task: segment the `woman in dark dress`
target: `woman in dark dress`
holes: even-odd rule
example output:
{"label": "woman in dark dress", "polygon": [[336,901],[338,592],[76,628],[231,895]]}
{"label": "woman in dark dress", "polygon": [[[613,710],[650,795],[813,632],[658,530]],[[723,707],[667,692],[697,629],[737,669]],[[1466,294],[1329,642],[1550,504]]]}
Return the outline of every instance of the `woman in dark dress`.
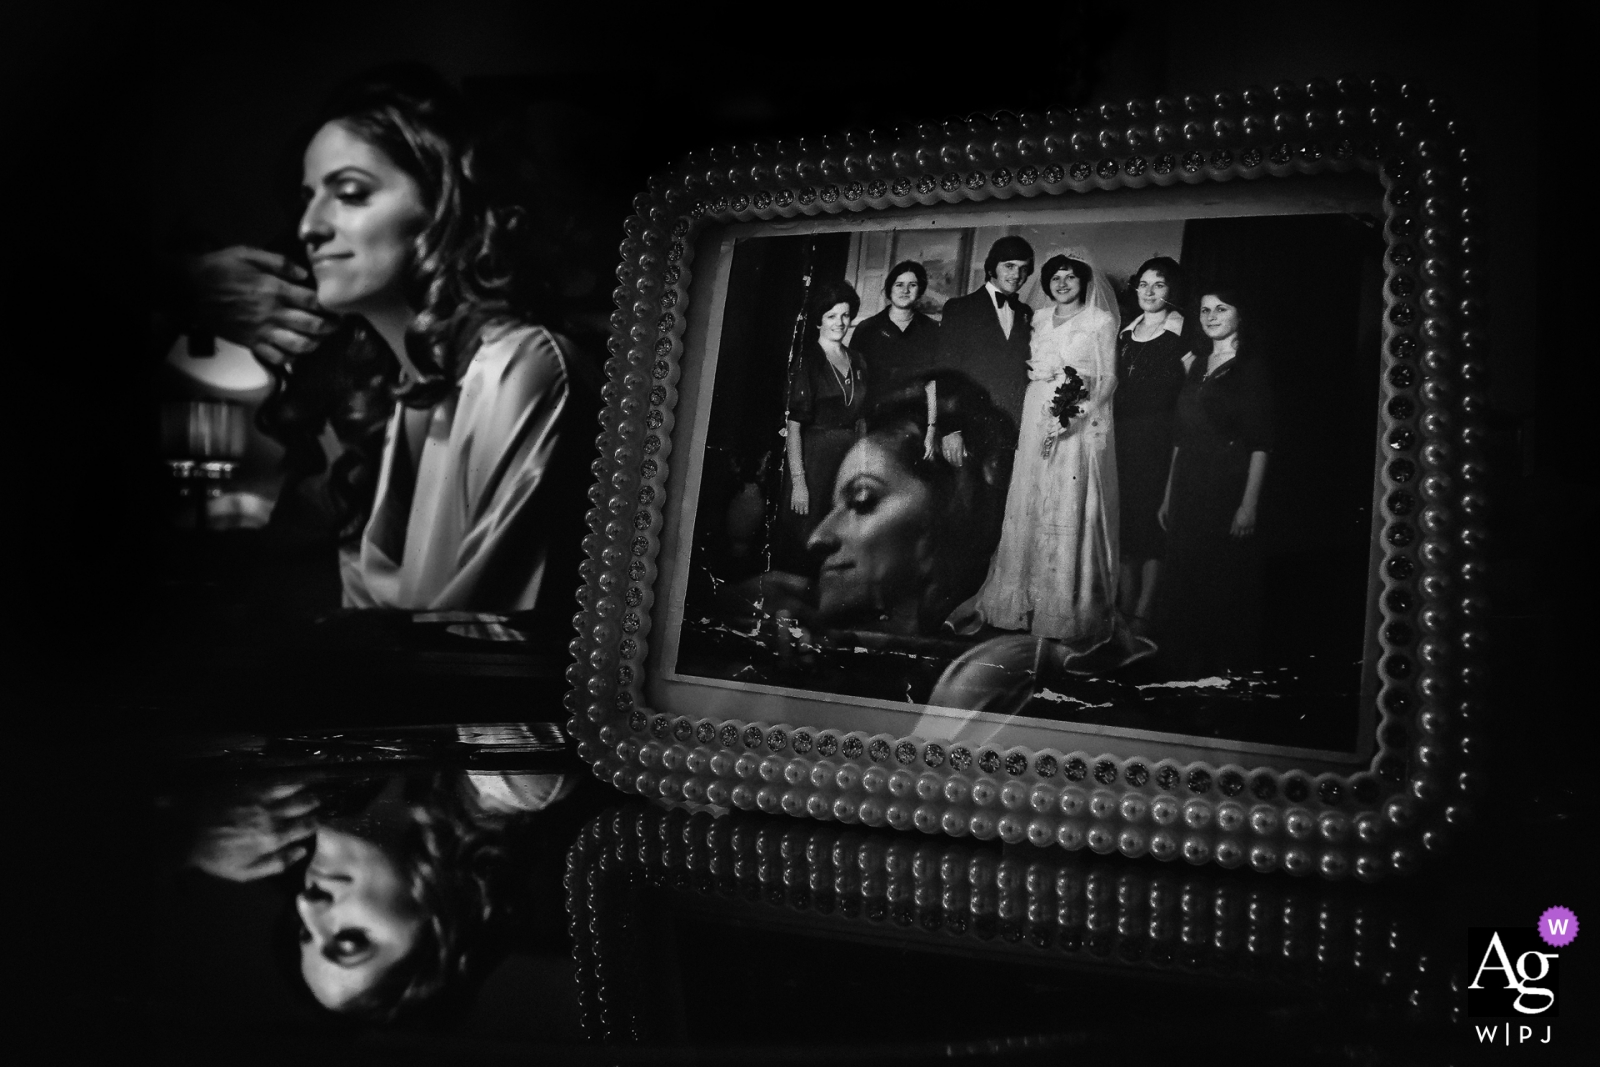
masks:
{"label": "woman in dark dress", "polygon": [[1159,516],[1168,536],[1162,590],[1157,606],[1157,638],[1169,669],[1179,678],[1255,669],[1258,660],[1262,590],[1257,514],[1271,446],[1272,398],[1262,355],[1241,342],[1241,325],[1249,310],[1232,287],[1214,285],[1202,290],[1198,319],[1204,335],[1177,400],[1173,453],[1166,492]]}
{"label": "woman in dark dress", "polygon": [[908,260],[897,264],[889,271],[883,290],[890,304],[881,311],[857,324],[851,340],[851,350],[863,357],[872,375],[874,388],[881,394],[933,372],[937,351],[937,322],[914,308],[928,285],[926,269],[920,263]]}
{"label": "woman in dark dress", "polygon": [[1120,563],[1118,607],[1136,634],[1147,633],[1166,538],[1157,517],[1165,491],[1171,456],[1174,408],[1184,381],[1187,345],[1183,335],[1183,272],[1175,261],[1165,256],[1148,259],[1130,279],[1142,314],[1119,333],[1117,351],[1117,386],[1113,406],[1116,460],[1120,498]]}
{"label": "woman in dark dress", "polygon": [[787,486],[786,497],[804,535],[808,536],[832,498],[834,477],[846,452],[858,438],[867,402],[867,364],[842,342],[859,307],[859,296],[849,284],[840,280],[818,284],[812,296],[810,320],[817,332],[816,340],[805,346],[791,375],[786,424]]}

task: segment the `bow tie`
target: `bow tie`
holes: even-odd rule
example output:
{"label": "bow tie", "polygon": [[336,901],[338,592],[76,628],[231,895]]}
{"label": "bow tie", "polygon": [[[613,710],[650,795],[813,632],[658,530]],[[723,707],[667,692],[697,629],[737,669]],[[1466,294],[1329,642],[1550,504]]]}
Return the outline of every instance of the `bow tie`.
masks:
{"label": "bow tie", "polygon": [[993,293],[996,309],[998,310],[1002,309],[1015,300],[1011,294],[995,291]]}

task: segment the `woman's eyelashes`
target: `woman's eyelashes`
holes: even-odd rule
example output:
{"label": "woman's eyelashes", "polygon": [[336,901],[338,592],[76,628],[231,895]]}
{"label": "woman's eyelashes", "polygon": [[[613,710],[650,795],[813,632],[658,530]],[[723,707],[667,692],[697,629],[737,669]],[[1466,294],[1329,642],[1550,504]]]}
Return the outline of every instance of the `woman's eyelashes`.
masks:
{"label": "woman's eyelashes", "polygon": [[870,514],[881,500],[882,494],[879,487],[870,480],[863,478],[857,478],[847,485],[842,495],[845,506],[859,514]]}
{"label": "woman's eyelashes", "polygon": [[[344,204],[358,206],[366,203],[371,197],[373,190],[369,183],[349,178],[342,178],[328,181],[327,186],[334,198]],[[314,198],[317,192],[310,185],[303,185],[300,190],[300,198],[302,206],[309,204]]]}

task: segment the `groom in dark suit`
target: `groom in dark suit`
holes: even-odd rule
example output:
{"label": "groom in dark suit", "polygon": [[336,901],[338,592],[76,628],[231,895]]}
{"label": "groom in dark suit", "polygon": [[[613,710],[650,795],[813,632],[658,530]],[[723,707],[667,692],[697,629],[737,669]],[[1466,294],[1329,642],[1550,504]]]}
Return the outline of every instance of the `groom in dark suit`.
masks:
{"label": "groom in dark suit", "polygon": [[996,406],[1009,415],[1014,425],[1019,425],[1028,381],[1026,367],[1030,352],[1031,309],[1015,295],[1034,270],[1034,251],[1024,238],[1006,235],[995,242],[985,261],[986,284],[975,292],[945,302],[939,334],[940,366],[961,371],[988,390]]}

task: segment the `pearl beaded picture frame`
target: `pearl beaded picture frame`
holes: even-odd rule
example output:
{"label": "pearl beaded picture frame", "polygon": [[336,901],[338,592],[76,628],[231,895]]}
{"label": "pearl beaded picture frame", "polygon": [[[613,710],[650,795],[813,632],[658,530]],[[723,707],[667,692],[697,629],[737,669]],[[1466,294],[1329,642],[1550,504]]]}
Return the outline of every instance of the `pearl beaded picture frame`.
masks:
{"label": "pearl beaded picture frame", "polygon": [[[1483,681],[1474,656],[1482,620],[1483,465],[1480,456],[1483,275],[1469,149],[1439,102],[1382,78],[1281,86],[1064,112],[980,115],[936,125],[704,151],[650,181],[625,229],[613,327],[568,701],[580,757],[614,786],[670,804],[745,809],[1054,847],[1370,880],[1412,870],[1462,822],[1475,775],[1469,764]],[[1349,694],[1349,742],[1327,747],[1198,728],[1118,727],[1121,696],[1089,722],[980,713],[867,697],[840,686],[750,683],[683,668],[688,571],[709,519],[698,515],[707,473],[707,426],[729,402],[713,402],[719,367],[741,357],[726,335],[742,268],[735,250],[765,239],[820,233],[970,231],[1037,218],[1052,225],[1221,216],[1368,219],[1378,266],[1356,282],[1376,327],[1365,395],[1350,416],[1372,430],[1364,580],[1338,594],[1361,626],[1360,681]],[[1301,692],[1283,692],[1271,708],[1286,721],[1326,713]],[[1247,695],[1232,706],[1259,716],[1269,701]]]}
{"label": "pearl beaded picture frame", "polygon": [[1368,1041],[1385,1018],[1459,1024],[1465,1010],[1462,967],[1440,968],[1425,913],[1388,896],[1353,895],[1319,882],[1240,881],[1217,870],[1133,866],[1081,853],[999,850],[963,841],[805,823],[653,810],[634,804],[605,811],[585,828],[566,855],[567,908],[579,972],[584,1031],[616,1045],[645,1041],[671,1026],[652,990],[684,965],[681,956],[714,951],[674,926],[699,914],[715,929],[791,933],[838,944],[853,941],[892,946],[909,955],[960,952],[965,964],[984,959],[1013,966],[1061,969],[1099,978],[1161,975],[1216,1000],[1215,981],[1264,1011],[1262,998],[1287,990],[1314,990],[1361,1005]]}

